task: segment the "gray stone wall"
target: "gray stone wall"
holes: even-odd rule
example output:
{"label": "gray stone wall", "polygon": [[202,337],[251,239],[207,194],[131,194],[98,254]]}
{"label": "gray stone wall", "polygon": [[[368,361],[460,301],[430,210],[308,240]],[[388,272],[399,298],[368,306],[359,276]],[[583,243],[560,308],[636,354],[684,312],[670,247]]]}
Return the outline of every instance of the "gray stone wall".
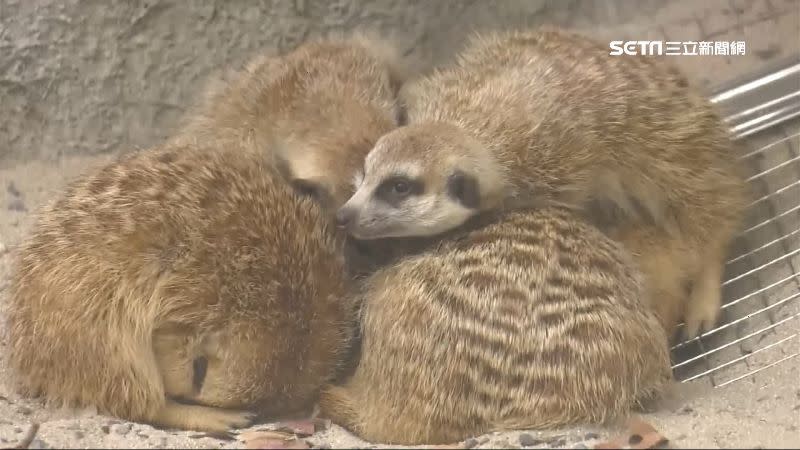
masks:
{"label": "gray stone wall", "polygon": [[[771,33],[783,34],[783,41],[793,40],[796,54],[798,1],[692,1],[628,0],[606,1],[483,0],[135,0],[0,0],[0,167],[34,159],[55,160],[62,156],[127,150],[151,145],[170,133],[210,75],[224,66],[238,64],[258,51],[286,51],[309,37],[356,29],[376,30],[399,41],[405,52],[423,67],[445,61],[473,30],[516,28],[548,23],[580,29],[599,36],[668,36],[674,39],[695,39],[704,35],[741,35],[762,24]],[[712,76],[718,77],[745,71],[758,63],[757,59],[745,58],[727,63],[727,70]],[[704,20],[710,11],[717,18],[725,8],[727,21]],[[779,45],[766,56],[774,59],[788,51]],[[695,72],[701,75],[709,67],[704,63]]]}

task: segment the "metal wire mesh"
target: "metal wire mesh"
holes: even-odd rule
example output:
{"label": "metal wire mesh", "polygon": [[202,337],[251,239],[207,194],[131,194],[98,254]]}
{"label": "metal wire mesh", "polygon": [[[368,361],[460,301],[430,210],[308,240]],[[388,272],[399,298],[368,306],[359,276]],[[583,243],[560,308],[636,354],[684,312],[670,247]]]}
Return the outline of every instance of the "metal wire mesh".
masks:
{"label": "metal wire mesh", "polygon": [[684,382],[706,378],[714,387],[721,387],[746,378],[796,357],[800,356],[800,238],[800,62],[794,62],[713,96],[712,100],[730,113],[726,119],[745,149],[740,156],[752,171],[749,180],[757,197],[750,206],[747,222],[732,247],[723,284],[723,311],[717,327],[696,338],[673,345],[674,371],[677,379]]}

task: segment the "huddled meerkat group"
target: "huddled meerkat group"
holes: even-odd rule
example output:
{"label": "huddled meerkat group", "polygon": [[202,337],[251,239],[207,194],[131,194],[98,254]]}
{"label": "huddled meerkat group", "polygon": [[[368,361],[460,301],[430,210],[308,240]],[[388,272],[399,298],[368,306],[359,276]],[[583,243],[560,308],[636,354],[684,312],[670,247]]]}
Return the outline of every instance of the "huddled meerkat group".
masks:
{"label": "huddled meerkat group", "polygon": [[318,401],[321,414],[368,440],[396,444],[444,444],[489,431],[606,422],[623,416],[646,401],[658,398],[671,382],[668,338],[682,319],[690,336],[712,327],[718,314],[725,253],[749,196],[724,125],[710,104],[672,67],[653,57],[610,57],[604,46],[571,32],[543,28],[524,32],[486,33],[470,41],[454,63],[425,75],[412,73],[390,43],[366,36],[314,40],[282,56],[261,55],[210,88],[180,129],[166,142],[90,171],[40,211],[36,226],[17,251],[8,309],[8,358],[20,391],[61,405],[93,406],[110,415],[169,427],[220,432],[246,425],[255,417],[303,411]]}

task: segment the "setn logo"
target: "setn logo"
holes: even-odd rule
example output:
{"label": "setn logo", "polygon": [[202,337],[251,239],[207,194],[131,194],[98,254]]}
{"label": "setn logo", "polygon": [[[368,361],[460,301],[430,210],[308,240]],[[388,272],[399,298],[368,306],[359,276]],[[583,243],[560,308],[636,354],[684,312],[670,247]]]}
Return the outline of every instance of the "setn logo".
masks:
{"label": "setn logo", "polygon": [[611,41],[610,44],[611,51],[609,55],[614,56],[618,56],[623,54],[632,56],[641,54],[642,55],[663,55],[663,41]]}
{"label": "setn logo", "polygon": [[746,55],[746,41],[665,41],[611,41],[609,56],[629,55],[658,56],[664,55],[669,56],[683,55],[688,56],[702,56],[706,55],[727,56]]}

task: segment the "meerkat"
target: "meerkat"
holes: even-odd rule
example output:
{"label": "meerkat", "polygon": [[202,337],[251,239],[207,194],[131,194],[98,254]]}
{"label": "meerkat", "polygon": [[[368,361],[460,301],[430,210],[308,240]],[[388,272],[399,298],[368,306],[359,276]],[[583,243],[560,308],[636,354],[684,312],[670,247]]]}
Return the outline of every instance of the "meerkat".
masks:
{"label": "meerkat", "polygon": [[280,57],[263,54],[253,58],[243,69],[211,82],[202,100],[191,110],[174,139],[180,141],[234,143],[263,154],[297,190],[311,196],[333,213],[353,194],[351,179],[363,165],[363,159],[379,137],[397,127],[402,117],[402,110],[397,101],[397,93],[403,83],[414,72],[393,43],[368,33],[358,33],[353,35],[311,40]]}
{"label": "meerkat", "polygon": [[294,192],[276,170],[261,157],[230,145],[220,148],[183,144],[170,144],[130,154],[73,182],[58,199],[45,206],[32,233],[19,248],[9,292],[7,324],[9,363],[21,392],[60,405],[91,407],[120,418],[168,427],[219,432],[249,424],[254,413],[272,415],[303,409],[312,404],[321,385],[333,379],[352,334],[355,318],[344,275],[341,240],[317,203]]}
{"label": "meerkat", "polygon": [[606,423],[623,417],[640,403],[656,400],[671,381],[667,336],[655,316],[642,300],[641,276],[624,248],[570,211],[549,207],[536,210],[511,212],[438,241],[427,250],[379,270],[364,282],[361,293],[361,356],[352,376],[342,384],[325,386],[320,397],[321,414],[371,442],[408,445],[450,443],[487,432],[514,429],[555,427],[580,423]]}
{"label": "meerkat", "polygon": [[[248,61],[242,69],[211,80],[199,102],[190,109],[172,142],[233,144],[264,155],[265,159],[276,167],[297,192],[312,198],[332,216],[354,191],[352,179],[363,165],[363,159],[379,138],[402,123],[402,110],[397,100],[397,93],[404,82],[416,72],[407,58],[401,57],[396,44],[371,33],[356,33],[348,36],[336,36],[308,41],[284,55],[260,54]],[[355,275],[371,271],[378,264],[376,254],[383,253],[390,248],[378,249],[348,238],[345,249],[348,273]]]}
{"label": "meerkat", "polygon": [[739,225],[749,194],[726,127],[708,100],[694,91],[680,71],[656,58],[611,57],[603,46],[583,36],[552,28],[535,31],[486,34],[473,39],[454,64],[405,85],[401,93],[408,125],[384,135],[366,157],[356,192],[337,213],[337,221],[354,236],[363,239],[434,235],[454,228],[481,212],[556,204],[582,211],[613,237],[626,244],[644,270],[656,313],[666,328],[672,331],[683,316],[688,337],[713,327],[720,309],[722,275],[726,251]]}

